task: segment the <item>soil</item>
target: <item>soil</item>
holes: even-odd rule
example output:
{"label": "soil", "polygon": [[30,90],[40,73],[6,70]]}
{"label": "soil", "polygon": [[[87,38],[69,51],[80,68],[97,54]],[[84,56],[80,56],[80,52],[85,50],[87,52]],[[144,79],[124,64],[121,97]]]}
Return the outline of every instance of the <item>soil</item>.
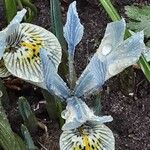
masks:
{"label": "soil", "polygon": [[[116,150],[150,150],[150,85],[144,76],[142,71],[134,68],[130,68],[128,72],[130,72],[128,75],[126,74],[127,70],[120,74],[112,78],[106,82],[103,88],[102,97],[102,113],[111,115],[114,119],[112,123],[107,124],[113,132],[115,137],[116,143]],[[79,76],[88,63],[91,57],[96,50],[104,34],[107,23],[111,21],[101,6],[97,2],[96,0],[94,1],[87,0],[86,5],[78,1],[78,10],[81,21],[84,26],[84,36],[81,42],[77,48],[75,58],[75,64],[78,77]],[[26,97],[33,108],[35,108],[39,102],[44,100],[39,88],[34,87],[31,85],[23,81],[16,82],[16,78],[11,77],[4,80],[10,99],[9,106],[6,107],[6,111],[13,130],[19,134],[20,134],[20,127],[22,120],[18,113],[17,102],[18,97],[22,95]],[[39,110],[35,112],[38,119],[48,127],[48,133],[47,133],[40,129],[36,133],[32,133],[32,136],[37,146],[44,150],[44,147],[50,150],[59,150],[59,137],[61,133],[60,127],[56,121],[49,119],[48,115],[46,111],[44,103]],[[35,4],[38,10],[38,16],[33,23],[43,27],[50,30],[49,0],[35,0]],[[126,17],[124,14],[124,6],[129,5],[136,4],[141,5],[146,4],[150,4],[150,0],[126,0],[122,1],[118,0],[113,0],[114,5],[121,15],[121,16]],[[62,1],[61,6],[62,12],[63,22],[65,22],[67,7],[68,9],[68,4]],[[0,15],[0,28],[3,28],[5,26],[4,15]],[[126,79],[132,79],[129,84],[125,85]],[[4,14],[2,7],[0,4],[0,14]]]}

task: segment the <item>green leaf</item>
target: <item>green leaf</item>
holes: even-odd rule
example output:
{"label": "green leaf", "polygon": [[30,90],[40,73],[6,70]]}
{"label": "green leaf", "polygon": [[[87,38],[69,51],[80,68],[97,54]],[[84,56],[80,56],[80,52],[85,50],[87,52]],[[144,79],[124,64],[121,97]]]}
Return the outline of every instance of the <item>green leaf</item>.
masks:
{"label": "green leaf", "polygon": [[31,130],[36,130],[38,123],[37,119],[36,119],[35,115],[32,111],[30,106],[28,102],[24,97],[20,97],[18,103],[18,105],[19,111],[23,119],[26,126]]}
{"label": "green leaf", "polygon": [[13,132],[11,128],[8,120],[2,105],[1,102],[3,93],[4,92],[0,91],[0,147],[1,147],[5,150],[26,150],[26,149],[24,145],[24,142],[20,139],[22,138],[17,137]]}
{"label": "green leaf", "polygon": [[50,0],[50,7],[51,23],[52,31],[58,39],[64,51],[65,49],[66,51],[66,44],[63,34],[63,28],[62,19],[60,5],[60,1],[58,0]]}
{"label": "green leaf", "polygon": [[21,130],[25,140],[27,148],[27,150],[35,150],[39,149],[35,146],[31,136],[26,126],[22,125],[21,128]]}
{"label": "green leaf", "polygon": [[126,12],[125,12],[126,14],[129,18],[130,19],[128,24],[128,28],[134,31],[139,31],[144,30],[145,37],[148,38],[150,37],[150,6],[144,6],[140,8],[136,6],[126,6],[125,8]]}
{"label": "green leaf", "polygon": [[147,61],[143,55],[140,57],[140,58],[139,62],[141,63],[138,63],[140,66],[142,70],[149,82],[150,82],[150,74],[149,76],[150,72],[150,68],[148,63],[147,62]]}
{"label": "green leaf", "polygon": [[121,18],[118,13],[117,11],[113,6],[110,0],[99,0],[99,1],[102,5],[112,20],[115,21],[122,19]]}
{"label": "green leaf", "polygon": [[17,13],[17,9],[15,0],[3,0],[4,5],[5,9],[6,16],[7,22],[8,23],[11,21],[16,14]]}
{"label": "green leaf", "polygon": [[35,5],[33,4],[32,4],[31,0],[16,0],[22,2],[20,3],[23,7],[27,8],[28,12],[27,18],[24,20],[27,22],[32,22],[35,17],[36,19],[37,15],[37,9]]}

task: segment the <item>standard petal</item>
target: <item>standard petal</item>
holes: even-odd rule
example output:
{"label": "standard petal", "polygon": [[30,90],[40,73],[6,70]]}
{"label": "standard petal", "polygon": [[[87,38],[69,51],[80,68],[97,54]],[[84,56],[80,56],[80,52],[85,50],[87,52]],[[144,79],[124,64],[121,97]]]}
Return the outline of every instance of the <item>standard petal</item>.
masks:
{"label": "standard petal", "polygon": [[75,47],[81,40],[83,36],[83,32],[84,28],[82,24],[81,26],[80,20],[78,16],[78,14],[76,8],[76,1],[74,1],[74,2],[70,4],[67,14],[67,21],[64,27],[64,36],[68,44],[68,53],[72,54],[73,55],[74,55]]}
{"label": "standard petal", "polygon": [[10,73],[29,82],[34,83],[39,85],[43,85],[43,81],[40,63],[39,49],[43,48],[47,51],[49,56],[50,56],[52,62],[56,68],[57,69],[59,64],[61,61],[62,52],[61,51],[61,47],[56,37],[50,32],[41,27],[27,23],[23,23],[19,25],[19,29],[18,30],[14,30],[14,32],[8,36],[6,41],[7,43],[7,49],[6,49],[3,57],[4,59],[5,64]]}
{"label": "standard petal", "polygon": [[122,20],[113,22],[108,24],[105,32],[104,38],[103,38],[99,47],[97,51],[98,55],[106,55],[110,53],[111,51],[115,50],[116,47],[122,42],[123,42],[125,30],[126,26],[125,21],[123,18]]}
{"label": "standard petal", "polygon": [[76,86],[74,92],[75,92],[75,96],[80,97],[87,94],[90,94],[100,88],[104,84],[106,73],[107,62],[103,60],[102,62],[100,59],[96,56],[98,55],[94,55],[87,67],[85,69],[76,83]]}
{"label": "standard petal", "polygon": [[63,125],[62,130],[67,130],[74,129],[79,127],[87,121],[91,116],[91,113],[93,116],[93,113],[88,107],[85,102],[84,102],[80,99],[76,97],[72,97],[68,99],[67,98],[67,103],[66,110],[62,112],[62,118],[66,120],[65,124]]}
{"label": "standard petal", "polygon": [[141,55],[141,54],[145,48],[144,41],[143,43],[144,37],[144,36],[143,32],[138,32],[126,40],[116,48],[116,50],[109,54],[107,57],[108,68],[107,73],[106,80],[115,75],[119,73],[125,69],[126,68],[136,63]]}
{"label": "standard petal", "polygon": [[53,60],[51,56],[45,49],[41,49],[40,53],[42,68],[43,75],[44,81],[46,86],[49,91],[49,92],[53,93],[61,98],[66,100],[69,96],[70,95],[70,91],[67,86],[66,84],[61,77],[57,74],[57,70],[55,66],[55,63],[51,60]]}
{"label": "standard petal", "polygon": [[84,150],[82,149],[89,150],[114,150],[115,148],[115,140],[112,131],[106,126],[104,124],[94,125],[91,123],[86,123],[80,128],[72,130],[67,130],[62,132],[60,139],[60,150]]}

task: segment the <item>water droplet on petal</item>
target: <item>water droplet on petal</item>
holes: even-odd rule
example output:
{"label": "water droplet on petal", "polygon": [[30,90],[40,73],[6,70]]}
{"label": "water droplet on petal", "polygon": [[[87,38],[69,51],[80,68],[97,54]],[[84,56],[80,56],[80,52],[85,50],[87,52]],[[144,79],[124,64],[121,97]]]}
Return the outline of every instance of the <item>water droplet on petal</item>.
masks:
{"label": "water droplet on petal", "polygon": [[102,49],[102,53],[103,55],[107,55],[111,52],[112,48],[113,47],[109,44],[105,44],[107,45],[104,45]]}

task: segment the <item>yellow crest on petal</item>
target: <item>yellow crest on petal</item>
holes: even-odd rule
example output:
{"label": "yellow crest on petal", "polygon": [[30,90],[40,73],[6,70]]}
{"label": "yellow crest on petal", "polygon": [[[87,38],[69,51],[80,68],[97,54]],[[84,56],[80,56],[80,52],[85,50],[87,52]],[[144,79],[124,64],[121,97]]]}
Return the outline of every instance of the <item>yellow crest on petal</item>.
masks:
{"label": "yellow crest on petal", "polygon": [[71,130],[67,130],[63,131],[63,132],[60,138],[60,150],[105,150],[114,150],[115,148],[114,143],[115,143],[113,134],[111,130],[106,126],[104,124],[94,125],[88,124],[84,124],[83,126],[77,129]]}
{"label": "yellow crest on petal", "polygon": [[59,67],[58,66],[61,61],[62,52],[61,51],[61,47],[56,37],[50,32],[43,28],[36,25],[31,24],[27,23],[21,23],[19,27],[18,31],[13,31],[15,32],[10,35],[9,35],[6,41],[7,41],[7,47],[5,51],[3,56],[5,64],[8,70],[14,75],[18,77],[33,83],[35,82],[37,84],[41,82],[42,82],[42,73],[41,69],[40,62],[39,52],[41,48],[45,49],[47,51],[50,58],[54,64],[57,69]]}

